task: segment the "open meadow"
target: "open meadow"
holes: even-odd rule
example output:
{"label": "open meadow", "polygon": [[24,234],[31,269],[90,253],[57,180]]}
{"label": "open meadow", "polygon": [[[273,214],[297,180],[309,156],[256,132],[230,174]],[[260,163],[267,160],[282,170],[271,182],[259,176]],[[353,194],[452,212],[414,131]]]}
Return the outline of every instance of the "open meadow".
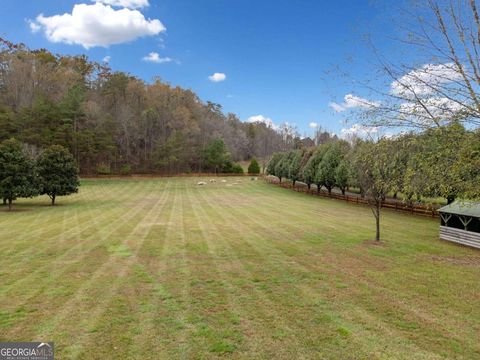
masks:
{"label": "open meadow", "polygon": [[0,341],[54,341],[57,359],[206,359],[218,357],[245,359],[291,359],[295,358],[356,359],[480,359],[480,251],[438,240],[439,220],[384,211],[382,218],[383,243],[379,245],[371,242],[375,233],[374,218],[369,207],[303,195],[249,178],[229,178],[197,187],[198,178],[83,180],[78,194],[57,200],[58,205],[52,207],[47,197],[17,200],[11,213],[0,209]]}

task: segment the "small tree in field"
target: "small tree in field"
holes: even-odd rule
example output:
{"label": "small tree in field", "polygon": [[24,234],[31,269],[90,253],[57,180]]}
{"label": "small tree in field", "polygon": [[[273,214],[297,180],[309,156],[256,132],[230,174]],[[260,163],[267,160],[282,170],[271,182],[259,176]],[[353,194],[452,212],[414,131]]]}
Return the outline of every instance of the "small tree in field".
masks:
{"label": "small tree in field", "polygon": [[258,161],[254,158],[253,158],[250,163],[248,167],[248,173],[253,174],[259,174],[260,172],[260,167]]}
{"label": "small tree in field", "polygon": [[37,169],[41,184],[41,194],[45,194],[50,197],[52,205],[54,205],[57,196],[63,196],[78,192],[79,180],[77,166],[73,157],[67,149],[59,145],[53,145],[44,151],[37,159]]}
{"label": "small tree in field", "polygon": [[21,144],[14,139],[9,139],[0,144],[0,192],[2,197],[8,204],[9,210],[11,210],[13,200],[19,197],[32,197],[38,194],[38,186],[33,162],[25,154],[22,150]]}
{"label": "small tree in field", "polygon": [[371,207],[376,221],[376,235],[375,240],[380,242],[380,219],[382,203],[388,193],[394,188],[395,180],[395,163],[391,161],[393,148],[388,140],[380,140],[378,143],[366,142],[358,146],[355,159],[355,168],[358,184],[363,189],[365,196]]}

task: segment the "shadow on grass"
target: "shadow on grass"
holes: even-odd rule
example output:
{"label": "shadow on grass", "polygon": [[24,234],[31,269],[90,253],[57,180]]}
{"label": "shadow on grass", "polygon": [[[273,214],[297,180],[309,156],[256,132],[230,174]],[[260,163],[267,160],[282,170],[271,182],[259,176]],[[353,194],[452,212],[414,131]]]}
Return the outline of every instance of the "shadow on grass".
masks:
{"label": "shadow on grass", "polygon": [[[51,209],[80,207],[84,206],[91,205],[91,202],[80,200],[71,201],[65,202],[59,202],[52,205],[50,201],[27,201],[23,200],[18,203],[13,201],[11,209],[10,211],[7,205],[0,204],[0,213],[15,213],[33,211],[37,209],[44,209],[48,208]],[[103,202],[95,200],[96,205]]]}

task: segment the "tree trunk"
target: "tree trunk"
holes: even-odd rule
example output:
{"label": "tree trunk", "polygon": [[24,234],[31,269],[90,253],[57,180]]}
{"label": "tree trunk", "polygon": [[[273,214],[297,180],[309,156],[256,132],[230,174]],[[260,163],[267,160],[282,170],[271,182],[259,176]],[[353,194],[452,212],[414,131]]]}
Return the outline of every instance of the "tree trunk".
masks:
{"label": "tree trunk", "polygon": [[377,201],[375,213],[376,225],[376,235],[375,239],[376,241],[380,241],[380,219],[381,203]]}
{"label": "tree trunk", "polygon": [[397,199],[398,195],[398,192],[396,192],[393,194],[393,198],[396,199]]}
{"label": "tree trunk", "polygon": [[282,177],[279,177],[279,183],[283,182],[282,181]]}
{"label": "tree trunk", "polygon": [[327,187],[328,193],[331,194],[332,188],[331,187]]}
{"label": "tree trunk", "polygon": [[9,211],[11,211],[12,205],[12,198],[9,198],[8,201],[8,205]]}
{"label": "tree trunk", "polygon": [[293,182],[293,186],[292,186],[294,189],[296,181],[294,179]]}
{"label": "tree trunk", "polygon": [[7,205],[7,198],[3,198],[3,205]]}
{"label": "tree trunk", "polygon": [[52,206],[55,205],[55,200],[56,196],[54,195],[52,195],[51,198],[51,204]]}
{"label": "tree trunk", "polygon": [[321,193],[320,192],[321,186],[317,185],[317,194]]}
{"label": "tree trunk", "polygon": [[343,188],[341,189],[342,195],[345,195],[345,188]]}
{"label": "tree trunk", "polygon": [[308,190],[312,189],[311,188],[311,184],[310,183],[308,184],[307,185]]}

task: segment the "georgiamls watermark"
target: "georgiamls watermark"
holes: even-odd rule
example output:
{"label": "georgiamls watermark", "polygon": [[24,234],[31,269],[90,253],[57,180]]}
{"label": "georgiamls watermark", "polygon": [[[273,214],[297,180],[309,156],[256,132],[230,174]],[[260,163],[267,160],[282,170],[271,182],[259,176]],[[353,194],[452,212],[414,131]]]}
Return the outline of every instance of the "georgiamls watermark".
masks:
{"label": "georgiamls watermark", "polygon": [[0,342],[0,360],[54,360],[54,342]]}

